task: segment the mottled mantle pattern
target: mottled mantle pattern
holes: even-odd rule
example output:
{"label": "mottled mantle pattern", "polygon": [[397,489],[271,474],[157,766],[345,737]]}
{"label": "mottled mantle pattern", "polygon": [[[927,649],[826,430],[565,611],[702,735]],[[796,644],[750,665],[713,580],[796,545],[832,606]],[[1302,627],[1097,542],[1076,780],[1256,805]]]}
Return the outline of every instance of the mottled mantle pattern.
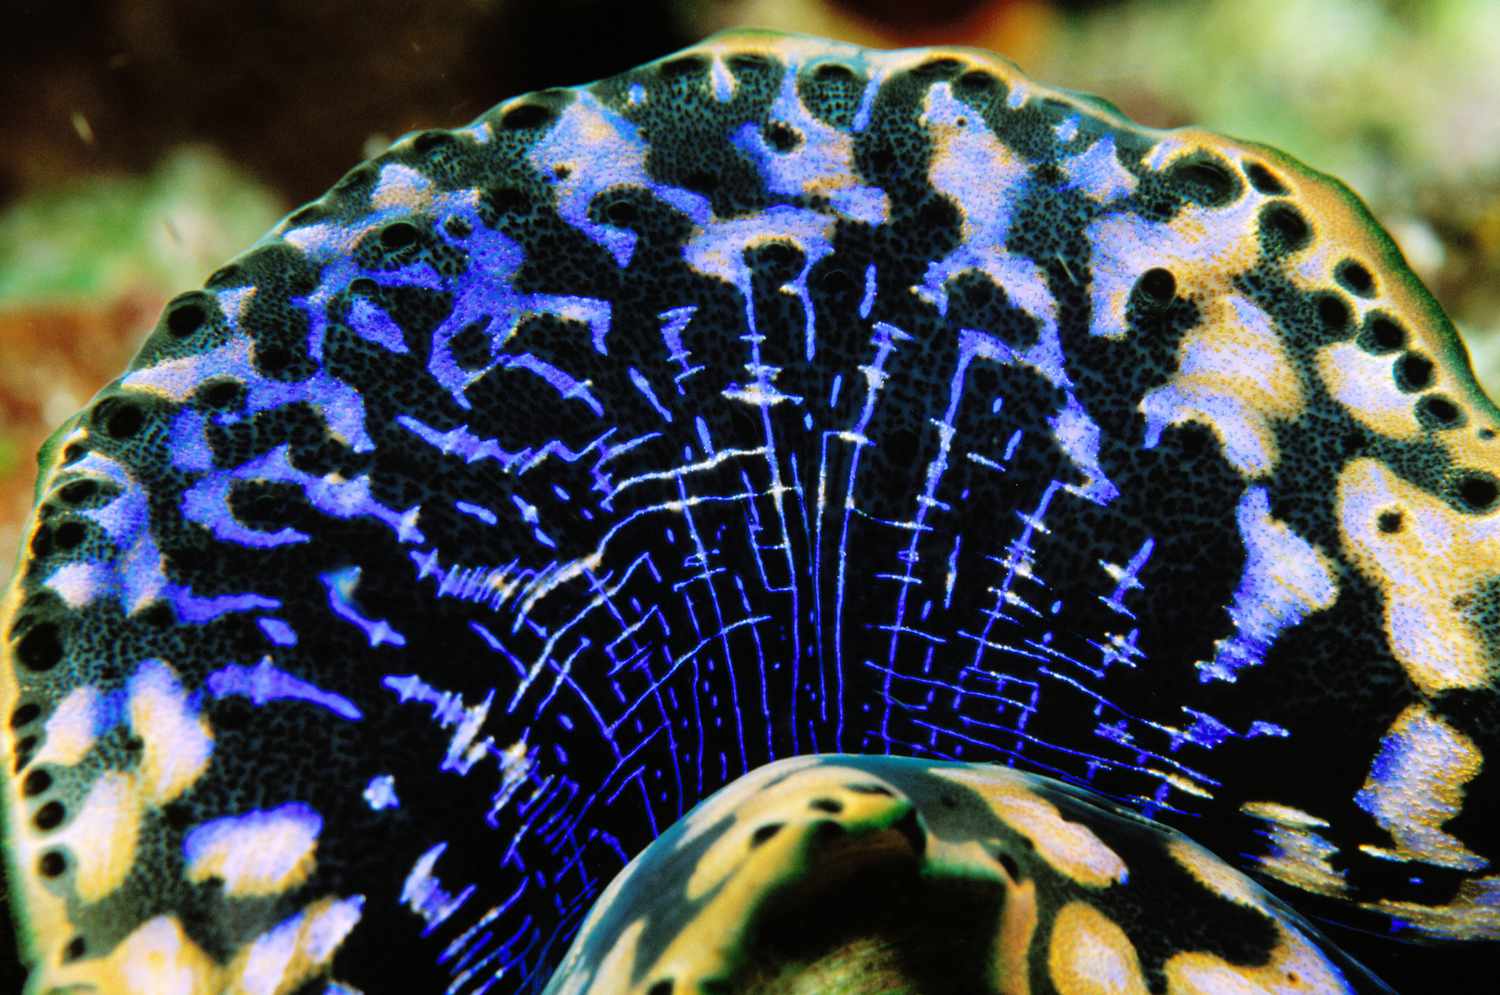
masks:
{"label": "mottled mantle pattern", "polygon": [[512,99],[464,129],[413,134],[353,172],[197,290],[173,300],[130,370],[59,431],[44,453],[29,548],[0,616],[8,853],[36,991],[496,992],[540,989],[596,895],[629,859],[714,789],[777,757],[831,751],[1006,763],[1084,788],[1159,819],[1337,920],[1435,942],[1500,940],[1497,846],[1500,622],[1500,413],[1478,390],[1450,325],[1352,193],[1275,151],[1198,131],[1140,129],[1101,101],[1040,87],[988,53],[931,49],[880,54],[820,40],[734,33],[607,81]]}
{"label": "mottled mantle pattern", "polygon": [[1060,782],[991,764],[828,754],[785,759],[756,769],[713,795],[646,848],[599,898],[544,995],[642,995],[919,993],[923,995],[1025,995],[1033,991],[1078,995],[1389,992],[1334,951],[1254,883],[1184,837]]}

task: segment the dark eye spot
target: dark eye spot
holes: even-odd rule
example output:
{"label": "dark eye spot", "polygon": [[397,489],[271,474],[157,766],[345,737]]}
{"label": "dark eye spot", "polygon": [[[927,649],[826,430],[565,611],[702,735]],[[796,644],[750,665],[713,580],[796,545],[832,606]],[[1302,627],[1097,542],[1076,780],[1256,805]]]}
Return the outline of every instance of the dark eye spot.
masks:
{"label": "dark eye spot", "polygon": [[60,851],[52,850],[44,853],[38,861],[38,869],[42,876],[50,878],[55,878],[61,875],[66,869],[67,863],[66,859]]}
{"label": "dark eye spot", "polygon": [[73,961],[79,959],[86,953],[87,947],[85,940],[82,936],[74,936],[68,943],[64,949],[63,958],[65,962]]}
{"label": "dark eye spot", "polygon": [[1294,208],[1283,202],[1274,202],[1262,208],[1259,217],[1262,242],[1269,254],[1276,255],[1295,252],[1305,247],[1310,240],[1311,230],[1305,218]]}
{"label": "dark eye spot", "polygon": [[40,706],[33,702],[21,705],[13,712],[10,721],[11,727],[18,729],[30,724],[40,716],[41,712]]}
{"label": "dark eye spot", "polygon": [[671,59],[660,64],[659,71],[666,78],[676,78],[707,73],[708,68],[706,60],[699,56],[689,55]]}
{"label": "dark eye spot", "polygon": [[747,263],[753,266],[759,262],[777,271],[794,269],[802,254],[797,246],[785,241],[775,241],[746,249],[744,255]]}
{"label": "dark eye spot", "polygon": [[1203,154],[1183,159],[1169,168],[1165,178],[1181,195],[1191,202],[1210,207],[1221,206],[1230,202],[1239,191],[1239,182],[1231,172],[1229,166],[1214,157]]}
{"label": "dark eye spot", "polygon": [[1253,187],[1262,194],[1271,195],[1285,194],[1288,190],[1278,177],[1263,165],[1257,162],[1250,162],[1245,165],[1246,175]]}
{"label": "dark eye spot", "polygon": [[840,814],[843,810],[843,804],[834,799],[824,797],[812,800],[808,805],[812,809],[830,814]]}
{"label": "dark eye spot", "polygon": [[1391,352],[1403,348],[1406,341],[1406,334],[1400,325],[1384,315],[1374,314],[1368,318],[1358,340],[1360,347],[1371,353],[1380,354]]}
{"label": "dark eye spot", "polygon": [[236,380],[220,379],[207,382],[200,390],[200,397],[207,406],[217,409],[229,409],[239,407],[244,391],[243,385]]}
{"label": "dark eye spot", "polygon": [[68,483],[60,489],[59,495],[62,500],[70,504],[78,504],[86,501],[97,493],[99,489],[98,483],[90,479],[80,479]]}
{"label": "dark eye spot", "polygon": [[1171,302],[1176,292],[1175,276],[1169,271],[1160,267],[1147,270],[1138,281],[1138,287],[1145,302],[1156,307],[1161,307]]}
{"label": "dark eye spot", "polygon": [[783,122],[769,122],[764,129],[764,137],[768,144],[779,153],[789,153],[802,144],[803,138],[799,132]]}
{"label": "dark eye spot", "polygon": [[17,646],[17,658],[22,665],[35,672],[44,672],[52,669],[61,661],[63,654],[63,646],[56,624],[45,622],[32,627],[21,639]]}
{"label": "dark eye spot", "polygon": [[337,194],[347,193],[363,183],[372,182],[374,178],[375,168],[372,164],[367,162],[360,165],[351,170],[338,180],[333,188],[333,192]]}
{"label": "dark eye spot", "polygon": [[848,66],[836,63],[827,63],[819,66],[813,73],[814,78],[817,82],[827,84],[853,81],[856,77],[855,72]]}
{"label": "dark eye spot", "polygon": [[553,112],[543,105],[534,103],[524,103],[509,109],[502,114],[500,123],[502,128],[508,131],[528,130],[545,125],[553,119]]}
{"label": "dark eye spot", "polygon": [[286,220],[285,227],[289,229],[305,226],[317,220],[323,213],[321,208],[315,204],[310,204],[301,208],[289,216]]}
{"label": "dark eye spot", "polygon": [[672,979],[662,979],[653,983],[647,991],[645,995],[672,995],[674,987],[674,983]]}
{"label": "dark eye spot", "polygon": [[44,770],[39,769],[30,772],[24,780],[22,786],[23,796],[32,797],[44,793],[52,786],[52,777]]}
{"label": "dark eye spot", "polygon": [[142,623],[160,629],[164,629],[175,623],[175,613],[169,602],[163,599],[158,599],[140,611],[138,616]]}
{"label": "dark eye spot", "polygon": [[52,535],[52,544],[57,550],[65,552],[77,547],[86,538],[86,528],[82,523],[75,521],[69,521],[58,526]]}
{"label": "dark eye spot", "polygon": [[1404,392],[1415,392],[1424,389],[1431,383],[1433,375],[1433,362],[1418,352],[1407,352],[1395,363],[1395,377],[1398,388]]}
{"label": "dark eye spot", "polygon": [[287,228],[301,228],[305,225],[310,225],[323,215],[323,211],[315,203],[307,206],[287,218]]}
{"label": "dark eye spot", "polygon": [[396,251],[411,245],[416,242],[418,235],[417,228],[412,224],[403,220],[386,225],[381,231],[380,240],[382,247],[388,251]]}
{"label": "dark eye spot", "polygon": [[970,70],[959,76],[955,82],[957,86],[963,89],[979,92],[993,91],[999,88],[999,80],[991,74],[980,70]]}
{"label": "dark eye spot", "polygon": [[451,237],[458,238],[464,238],[472,233],[472,228],[468,221],[460,217],[455,216],[447,219],[444,223],[444,229]]}
{"label": "dark eye spot", "polygon": [[1457,486],[1458,497],[1468,510],[1476,513],[1491,510],[1500,494],[1500,487],[1494,478],[1486,474],[1472,473],[1461,477]]}
{"label": "dark eye spot", "polygon": [[750,844],[752,848],[759,847],[772,838],[783,828],[783,823],[769,823],[756,828],[751,835]]}
{"label": "dark eye spot", "polygon": [[94,424],[101,427],[106,435],[117,440],[125,440],[135,435],[144,423],[144,413],[138,405],[117,397],[111,397],[101,401],[96,405],[92,418]]}
{"label": "dark eye spot", "polygon": [[205,282],[205,286],[210,289],[217,289],[224,286],[238,283],[244,280],[244,272],[242,267],[237,264],[229,264],[213,272]]}
{"label": "dark eye spot", "polygon": [[1336,294],[1325,294],[1317,298],[1316,307],[1319,320],[1326,332],[1333,333],[1341,332],[1348,327],[1350,319],[1350,309],[1346,302]]}
{"label": "dark eye spot", "polygon": [[66,816],[66,810],[61,803],[53,801],[47,803],[40,808],[33,820],[35,826],[40,830],[49,831],[58,827],[64,820]]}
{"label": "dark eye spot", "polygon": [[1403,513],[1398,510],[1389,510],[1380,513],[1377,519],[1377,527],[1381,533],[1392,534],[1400,531],[1403,526]]}
{"label": "dark eye spot", "polygon": [[944,78],[951,77],[964,67],[960,61],[951,57],[938,57],[929,60],[919,65],[912,71],[915,76],[926,78]]}
{"label": "dark eye spot", "polygon": [[1441,395],[1433,394],[1424,396],[1418,401],[1416,410],[1419,423],[1427,428],[1443,430],[1461,427],[1464,421],[1461,409],[1449,399]]}
{"label": "dark eye spot", "polygon": [[742,53],[731,56],[728,61],[730,68],[737,73],[748,72],[764,72],[771,68],[770,60],[762,56],[748,53]]}
{"label": "dark eye spot", "polygon": [[141,409],[134,404],[122,403],[106,423],[106,431],[112,438],[123,440],[134,436],[144,423],[144,415]]}
{"label": "dark eye spot", "polygon": [[617,199],[609,203],[605,210],[605,215],[608,221],[615,226],[624,227],[638,219],[637,207],[629,201],[624,199]]}
{"label": "dark eye spot", "polygon": [[62,466],[68,466],[77,462],[87,454],[88,450],[86,446],[75,443],[65,447],[62,456]]}
{"label": "dark eye spot", "polygon": [[207,321],[207,313],[201,301],[194,296],[171,303],[166,316],[166,327],[170,335],[178,339],[188,337],[201,329]]}
{"label": "dark eye spot", "polygon": [[1374,289],[1374,280],[1368,269],[1356,261],[1352,260],[1344,260],[1337,267],[1335,271],[1335,278],[1344,288],[1361,297],[1369,297],[1373,295]]}
{"label": "dark eye spot", "polygon": [[413,140],[412,145],[414,150],[420,153],[427,153],[455,141],[454,137],[449,132],[441,130],[428,130],[417,135]]}

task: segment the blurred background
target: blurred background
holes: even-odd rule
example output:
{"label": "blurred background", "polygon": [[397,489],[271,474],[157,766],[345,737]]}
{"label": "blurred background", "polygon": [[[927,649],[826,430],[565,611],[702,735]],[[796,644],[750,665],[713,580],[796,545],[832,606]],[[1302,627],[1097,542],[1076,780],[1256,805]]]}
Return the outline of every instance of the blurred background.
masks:
{"label": "blurred background", "polygon": [[[6,0],[0,51],[0,450],[0,579],[9,573],[30,499],[38,443],[125,364],[170,294],[192,287],[299,203],[318,195],[352,165],[408,130],[464,123],[503,98],[532,88],[589,81],[646,61],[729,25],[755,25],[829,35],[877,47],[956,42],[1000,51],[1043,82],[1099,93],[1141,122],[1162,127],[1190,123],[1278,146],[1349,183],[1366,198],[1466,335],[1482,380],[1500,388],[1500,4],[1490,0],[1057,0],[635,0],[628,4],[587,0],[50,0]],[[0,990],[10,962],[0,927]]]}
{"label": "blurred background", "polygon": [[1041,81],[1102,94],[1143,124],[1195,124],[1275,145],[1348,182],[1365,197],[1465,333],[1483,380],[1500,381],[1500,103],[1500,5],[1490,0],[1058,0],[636,0],[628,5],[597,0],[217,0],[10,0],[0,55],[0,395],[0,576],[15,562],[20,521],[30,503],[35,449],[48,432],[123,367],[170,294],[192,287],[296,205],[319,194],[356,162],[408,130],[464,123],[508,95],[545,86],[590,81],[663,54],[726,26],[757,25],[829,35],[877,47],[957,42],[1001,51]]}

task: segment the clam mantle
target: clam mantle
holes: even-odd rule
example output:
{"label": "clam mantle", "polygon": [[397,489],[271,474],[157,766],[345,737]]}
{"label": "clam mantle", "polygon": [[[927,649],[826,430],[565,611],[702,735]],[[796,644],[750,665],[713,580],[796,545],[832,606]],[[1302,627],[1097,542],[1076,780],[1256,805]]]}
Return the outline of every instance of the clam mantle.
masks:
{"label": "clam mantle", "polygon": [[[1459,941],[1489,957],[1500,935],[1497,840],[1500,619],[1500,414],[1477,387],[1451,326],[1354,194],[1274,150],[1203,132],[1139,128],[1102,101],[1036,85],[997,57],[973,50],[867,51],[831,41],[735,32],[603,82],[516,97],[464,128],[408,135],[168,308],[133,364],[45,447],[27,552],[4,602],[0,675],[11,888],[36,991],[475,992],[540,990],[596,897],[629,860],[718,788],[773,761],[819,752],[1007,765],[1167,824],[1316,913],[1395,937],[1347,937],[1357,956],[1411,938],[1410,964],[1439,965]],[[1162,963],[1177,939],[1091,909],[1051,927]],[[1034,847],[1070,862],[1087,839],[1044,819]],[[1267,952],[1220,950],[1249,972]]]}

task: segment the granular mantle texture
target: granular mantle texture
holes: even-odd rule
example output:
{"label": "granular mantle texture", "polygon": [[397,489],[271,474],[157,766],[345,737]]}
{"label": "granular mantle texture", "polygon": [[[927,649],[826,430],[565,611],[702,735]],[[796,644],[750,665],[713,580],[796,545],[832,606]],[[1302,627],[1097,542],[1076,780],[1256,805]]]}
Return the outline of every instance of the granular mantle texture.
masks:
{"label": "granular mantle texture", "polygon": [[4,606],[1,678],[9,860],[36,991],[498,992],[539,990],[604,884],[711,791],[776,758],[827,751],[1008,764],[1082,788],[1163,822],[1337,921],[1428,943],[1500,940],[1500,873],[1493,865],[1500,777],[1484,757],[1500,748],[1500,488],[1496,409],[1477,388],[1451,327],[1352,193],[1275,151],[1196,131],[1142,130],[1099,101],[1038,86],[992,55],[963,49],[876,53],[815,40],[741,32],[587,87],[520,96],[463,129],[412,134],[168,308],[131,368],[57,433],[44,452],[29,546]]}

